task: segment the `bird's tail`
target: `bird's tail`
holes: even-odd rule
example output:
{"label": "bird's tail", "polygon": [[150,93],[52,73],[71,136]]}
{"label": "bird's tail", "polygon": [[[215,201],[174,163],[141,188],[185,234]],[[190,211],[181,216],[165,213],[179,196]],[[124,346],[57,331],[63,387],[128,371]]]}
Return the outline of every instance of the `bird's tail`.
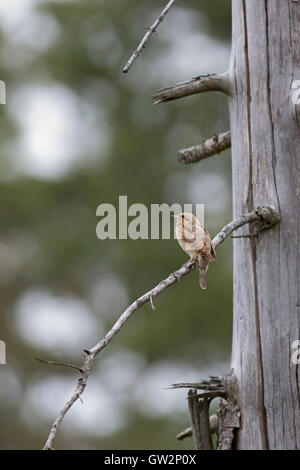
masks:
{"label": "bird's tail", "polygon": [[209,262],[207,259],[201,256],[199,256],[197,262],[197,263],[199,270],[199,282],[201,289],[205,290],[206,288],[206,273],[208,268]]}
{"label": "bird's tail", "polygon": [[199,272],[199,284],[201,288],[201,289],[205,290],[206,288],[206,269],[201,269],[200,267]]}

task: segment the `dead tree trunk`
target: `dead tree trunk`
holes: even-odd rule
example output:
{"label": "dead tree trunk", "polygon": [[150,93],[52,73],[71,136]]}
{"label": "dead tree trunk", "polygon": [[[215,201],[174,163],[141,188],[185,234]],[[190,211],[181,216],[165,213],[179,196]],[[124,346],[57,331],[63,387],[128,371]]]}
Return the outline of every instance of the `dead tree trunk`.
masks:
{"label": "dead tree trunk", "polygon": [[[259,206],[272,206],[280,213],[281,223],[264,232],[257,238],[243,238],[234,240],[234,315],[232,365],[238,386],[238,398],[241,414],[241,427],[236,438],[236,449],[300,449],[300,423],[299,366],[292,363],[292,343],[300,338],[299,325],[299,247],[300,225],[299,209],[300,199],[300,128],[297,121],[292,85],[295,80],[300,80],[300,0],[233,0],[233,37],[231,70],[234,87],[230,107],[232,143],[233,189],[234,218]],[[246,226],[241,233],[249,233]]]}

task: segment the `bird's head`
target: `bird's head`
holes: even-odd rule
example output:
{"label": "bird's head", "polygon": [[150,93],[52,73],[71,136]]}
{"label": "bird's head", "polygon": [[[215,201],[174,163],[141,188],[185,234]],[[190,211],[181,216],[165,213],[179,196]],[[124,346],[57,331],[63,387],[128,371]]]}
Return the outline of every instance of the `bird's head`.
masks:
{"label": "bird's head", "polygon": [[187,212],[185,212],[175,215],[174,216],[175,219],[177,223],[179,223],[183,225],[196,225],[197,221],[198,221],[195,215],[191,213]]}

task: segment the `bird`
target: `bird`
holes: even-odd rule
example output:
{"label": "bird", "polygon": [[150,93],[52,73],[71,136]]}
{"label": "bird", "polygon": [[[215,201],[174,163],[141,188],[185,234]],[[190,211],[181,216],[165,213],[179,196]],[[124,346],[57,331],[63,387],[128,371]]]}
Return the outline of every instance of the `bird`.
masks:
{"label": "bird", "polygon": [[173,216],[176,220],[176,228],[175,233],[179,244],[186,253],[190,256],[192,260],[196,261],[196,264],[199,269],[199,284],[202,289],[206,289],[206,274],[209,263],[216,259],[216,252],[211,242],[211,238],[209,233],[194,214],[185,212]]}

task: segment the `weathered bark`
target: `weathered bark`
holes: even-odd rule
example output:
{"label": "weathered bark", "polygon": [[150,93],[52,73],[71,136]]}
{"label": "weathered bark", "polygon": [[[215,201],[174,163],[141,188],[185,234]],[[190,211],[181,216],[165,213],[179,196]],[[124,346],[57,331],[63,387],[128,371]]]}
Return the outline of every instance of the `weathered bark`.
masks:
{"label": "weathered bark", "polygon": [[204,159],[228,149],[231,147],[231,134],[229,130],[228,132],[217,135],[215,135],[211,138],[205,141],[198,145],[184,149],[179,151],[180,156],[179,159],[180,162],[186,164],[195,163],[200,161]]}
{"label": "weathered bark", "polygon": [[189,409],[191,421],[192,434],[194,438],[195,446],[196,450],[212,450],[213,448],[210,427],[209,413],[210,399],[208,398],[199,399],[195,391],[189,389],[188,397]]}
{"label": "weathered bark", "polygon": [[241,427],[238,433],[235,447],[239,449],[300,449],[299,367],[291,362],[292,342],[300,338],[299,325],[299,238],[300,130],[291,98],[293,81],[300,78],[300,1],[290,0],[233,0],[233,42],[231,68],[232,78],[236,88],[231,100],[231,116],[234,218],[259,206],[271,206],[280,213],[281,223],[266,231],[257,238],[246,238],[234,240],[234,315],[232,365],[238,386],[238,398],[241,414]]}

